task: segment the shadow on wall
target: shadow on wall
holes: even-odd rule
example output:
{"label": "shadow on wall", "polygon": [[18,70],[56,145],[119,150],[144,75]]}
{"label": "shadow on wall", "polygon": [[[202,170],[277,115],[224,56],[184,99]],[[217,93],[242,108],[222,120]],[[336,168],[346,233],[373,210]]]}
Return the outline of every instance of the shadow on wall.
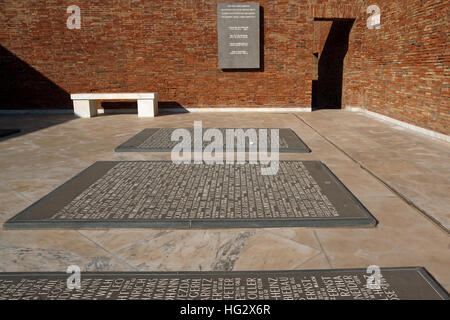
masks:
{"label": "shadow on wall", "polygon": [[119,113],[136,113],[137,115],[137,101],[118,101],[114,102],[106,101],[101,101],[100,104],[102,109],[103,107],[105,114],[107,114],[112,113],[110,114]]}
{"label": "shadow on wall", "polygon": [[0,95],[2,98],[0,104],[0,109],[11,109],[15,110],[32,109],[59,109],[63,108],[72,109],[72,102],[70,98],[70,94],[54,83],[4,47],[0,45]]}
{"label": "shadow on wall", "polygon": [[318,53],[314,53],[315,59],[318,59],[318,80],[313,80],[312,97],[312,110],[327,109],[340,109],[342,104],[343,72],[344,59],[347,53],[349,44],[349,37],[351,29],[354,23],[354,19],[322,19],[328,21],[333,21],[322,52],[319,58]]}
{"label": "shadow on wall", "polygon": [[[105,101],[101,102],[101,106],[104,110],[105,115],[109,114],[128,113],[137,113],[137,101],[111,102]],[[190,112],[177,101],[159,101],[158,103],[159,115],[165,115],[183,113],[188,113]]]}
{"label": "shadow on wall", "polygon": [[70,94],[54,83],[4,47],[0,45],[0,109],[7,110],[0,117],[0,131],[13,129],[19,132],[11,134],[0,135],[0,142],[66,122],[74,119],[73,114],[45,115],[32,114],[14,115],[8,115],[9,112],[18,113],[24,112],[31,109],[37,110],[54,109],[72,109],[72,102],[70,98]]}

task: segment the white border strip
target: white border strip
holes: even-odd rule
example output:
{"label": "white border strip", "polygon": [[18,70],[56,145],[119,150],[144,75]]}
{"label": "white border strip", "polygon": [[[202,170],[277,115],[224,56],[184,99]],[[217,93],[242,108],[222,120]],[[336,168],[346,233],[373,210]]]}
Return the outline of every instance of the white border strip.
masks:
{"label": "white border strip", "polygon": [[[199,113],[222,112],[246,112],[250,113],[255,112],[278,113],[301,112],[312,112],[311,108],[186,108],[175,107],[171,108],[159,108],[159,112],[172,113],[170,114],[189,113]],[[137,113],[137,109],[133,108],[121,109],[123,108],[111,109],[101,109],[103,108],[97,110],[98,114],[132,114]]]}
{"label": "white border strip", "polygon": [[[172,108],[159,108],[159,110],[169,113],[191,113],[224,112],[266,112],[275,113],[304,112],[311,112],[311,108],[183,108],[176,107]],[[52,109],[40,110],[36,109],[26,110],[4,110],[0,109],[0,115],[37,115],[70,114],[74,114],[73,109]],[[119,114],[117,113],[132,114],[137,113],[137,108],[129,108],[105,109],[101,108],[97,110],[99,114]]]}
{"label": "white border strip", "polygon": [[360,112],[369,116],[375,118],[379,120],[388,122],[411,130],[443,141],[450,142],[450,136],[443,134],[427,129],[416,126],[384,115],[377,113],[358,107],[346,106],[346,110],[353,112]]}
{"label": "white border strip", "polygon": [[181,109],[181,113],[185,110],[191,113],[215,112],[272,112],[270,113],[277,112],[285,113],[294,112],[311,112],[311,108],[272,108],[268,107],[266,108],[262,107],[262,108],[256,107],[258,108],[162,108],[159,110],[170,112],[175,109]]}

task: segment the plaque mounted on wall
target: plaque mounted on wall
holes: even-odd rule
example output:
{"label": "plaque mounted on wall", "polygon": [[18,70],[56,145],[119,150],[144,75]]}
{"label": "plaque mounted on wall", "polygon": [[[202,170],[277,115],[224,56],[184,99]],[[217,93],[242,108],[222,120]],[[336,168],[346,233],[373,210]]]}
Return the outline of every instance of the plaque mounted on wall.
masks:
{"label": "plaque mounted on wall", "polygon": [[219,69],[256,69],[260,68],[260,7],[258,3],[252,2],[241,2],[237,3],[218,3],[217,9],[218,25],[218,47]]}

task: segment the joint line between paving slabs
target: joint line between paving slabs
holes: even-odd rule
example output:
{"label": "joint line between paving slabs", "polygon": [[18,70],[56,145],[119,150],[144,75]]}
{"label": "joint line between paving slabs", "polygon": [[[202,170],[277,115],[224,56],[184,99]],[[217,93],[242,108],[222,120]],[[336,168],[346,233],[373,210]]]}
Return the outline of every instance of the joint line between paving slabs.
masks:
{"label": "joint line between paving slabs", "polygon": [[321,250],[325,256],[326,259],[329,265],[329,267],[333,269],[334,267],[327,253],[322,245],[322,244],[318,235],[316,231],[317,230],[313,230],[313,232],[319,245],[321,249]]}
{"label": "joint line between paving slabs", "polygon": [[119,261],[134,271],[140,271],[139,269],[129,264],[128,263],[127,261],[117,256],[113,253],[105,248],[100,244],[88,237],[78,230],[76,230],[76,232],[89,241],[95,245],[99,247],[109,254],[118,261]]}
{"label": "joint line between paving slabs", "polygon": [[[308,263],[314,259],[322,255],[323,253],[324,252],[320,252],[315,255],[309,258],[303,262],[298,265],[295,266],[294,269],[299,270],[301,270],[298,268],[300,268],[304,265]],[[327,259],[327,263],[329,263],[328,261]],[[330,265],[329,267],[331,268]]]}
{"label": "joint line between paving slabs", "polygon": [[428,218],[431,222],[438,226],[441,230],[448,234],[450,233],[450,230],[449,230],[437,220],[426,212],[426,211],[417,206],[414,202],[397,190],[392,186],[379,177],[369,169],[341,148],[334,143],[334,142],[323,135],[311,125],[303,119],[299,117],[295,114],[293,114],[294,116],[317,133],[317,134],[328,142],[357,164],[364,170],[370,174],[370,175],[376,179],[406,203],[421,213],[424,217]]}
{"label": "joint line between paving slabs", "polygon": [[25,195],[24,195],[20,192],[14,190],[8,183],[2,182],[0,180],[0,185],[4,187],[15,194],[20,198],[30,203],[31,204],[35,202],[36,201],[29,198]]}

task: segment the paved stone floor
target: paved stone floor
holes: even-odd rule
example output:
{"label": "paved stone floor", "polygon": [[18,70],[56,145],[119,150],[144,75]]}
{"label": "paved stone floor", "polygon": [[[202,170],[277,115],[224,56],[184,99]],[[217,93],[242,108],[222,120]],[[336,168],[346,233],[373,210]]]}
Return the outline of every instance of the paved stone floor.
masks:
{"label": "paved stone floor", "polygon": [[139,119],[136,115],[105,115],[90,119],[75,119],[71,116],[1,116],[0,128],[22,128],[22,134],[0,140],[0,224],[5,221],[96,161],[101,160],[133,160],[170,159],[170,153],[115,153],[113,149],[146,127],[191,127],[194,120],[203,120],[203,127],[288,127],[293,129],[313,151],[309,154],[280,154],[280,159],[322,160],[359,199],[379,221],[377,228],[308,228],[177,230],[128,229],[94,230],[0,230],[0,271],[64,271],[68,265],[76,264],[88,271],[243,270],[347,268],[352,267],[363,268],[373,264],[381,266],[423,266],[450,291],[450,238],[448,233],[450,200],[450,149],[448,144],[356,113],[326,110],[311,113],[281,114],[240,114],[224,113],[163,115],[156,118]]}

